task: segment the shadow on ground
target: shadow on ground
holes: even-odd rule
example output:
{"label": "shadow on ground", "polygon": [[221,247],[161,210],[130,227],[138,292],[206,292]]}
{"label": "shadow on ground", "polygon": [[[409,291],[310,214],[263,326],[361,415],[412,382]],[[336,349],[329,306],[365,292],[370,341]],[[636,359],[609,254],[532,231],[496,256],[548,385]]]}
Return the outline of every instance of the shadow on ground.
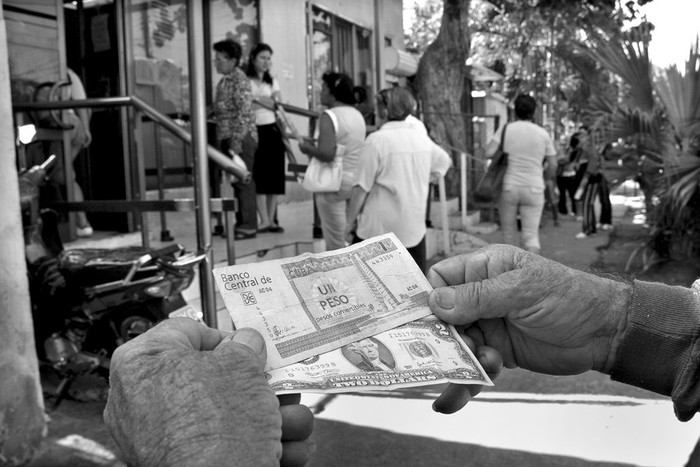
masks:
{"label": "shadow on ground", "polygon": [[[626,464],[593,462],[571,457],[542,455],[542,453],[529,453],[521,451],[499,449],[476,445],[448,442],[426,437],[405,435],[382,430],[326,420],[316,420],[315,435],[319,448],[308,467],[332,466],[337,467],[369,467],[399,465],[408,467],[500,466],[525,466],[552,467],[557,466],[580,467],[621,467]],[[478,427],[465,427],[465,429],[478,429]]]}

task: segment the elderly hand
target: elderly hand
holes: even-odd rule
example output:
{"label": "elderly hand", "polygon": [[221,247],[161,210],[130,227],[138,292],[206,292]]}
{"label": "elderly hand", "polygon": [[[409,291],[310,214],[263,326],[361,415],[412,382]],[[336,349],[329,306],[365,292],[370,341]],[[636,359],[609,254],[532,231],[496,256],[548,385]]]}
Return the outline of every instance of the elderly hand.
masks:
{"label": "elderly hand", "polygon": [[309,438],[313,428],[313,416],[308,408],[298,404],[300,398],[285,396],[281,405],[268,385],[262,369],[266,360],[266,351],[263,339],[256,330],[241,329],[227,335],[186,318],[175,318],[167,320],[116,350],[111,360],[109,397],[104,415],[106,425],[130,465],[186,465],[190,466],[229,465],[234,458],[237,465],[305,465],[315,449],[315,442]]}
{"label": "elderly hand", "polygon": [[[632,286],[579,271],[512,246],[490,245],[474,253],[448,258],[433,266],[426,276],[435,288],[429,299],[430,308],[436,316],[451,324],[465,326],[465,331],[477,347],[484,345],[490,346],[500,353],[507,368],[519,367],[538,372],[557,375],[576,374],[591,370],[609,373],[614,362],[619,341],[626,325],[626,315],[631,299]],[[451,395],[454,405],[459,405],[458,396]],[[464,392],[467,388],[456,388]]]}

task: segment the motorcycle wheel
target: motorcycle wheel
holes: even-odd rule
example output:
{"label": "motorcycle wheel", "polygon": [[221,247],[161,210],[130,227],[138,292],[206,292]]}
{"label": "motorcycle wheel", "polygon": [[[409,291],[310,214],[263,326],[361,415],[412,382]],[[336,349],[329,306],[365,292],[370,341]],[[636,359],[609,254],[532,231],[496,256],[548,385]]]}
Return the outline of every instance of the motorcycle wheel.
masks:
{"label": "motorcycle wheel", "polygon": [[161,321],[168,317],[167,310],[167,302],[159,299],[141,304],[137,307],[133,307],[123,312],[118,316],[113,318],[114,327],[113,331],[117,333],[117,345],[120,345],[144,333]]}
{"label": "motorcycle wheel", "polygon": [[159,304],[153,303],[146,303],[136,307],[131,307],[103,315],[90,332],[84,344],[84,349],[96,353],[102,353],[110,358],[115,348],[145,332],[163,319]]}
{"label": "motorcycle wheel", "polygon": [[136,315],[132,315],[127,317],[120,323],[118,328],[120,337],[124,343],[144,333],[154,326],[156,325],[156,320],[150,316],[138,314]]}

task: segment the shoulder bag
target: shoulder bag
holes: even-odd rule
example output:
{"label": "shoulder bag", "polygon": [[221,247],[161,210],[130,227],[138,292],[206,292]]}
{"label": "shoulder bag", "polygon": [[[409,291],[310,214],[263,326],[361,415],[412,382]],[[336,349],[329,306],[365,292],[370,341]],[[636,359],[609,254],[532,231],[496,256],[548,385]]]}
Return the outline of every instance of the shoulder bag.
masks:
{"label": "shoulder bag", "polygon": [[[313,156],[310,160],[301,184],[304,189],[311,192],[336,192],[340,190],[342,179],[342,158],[345,148],[343,145],[336,145],[336,151],[335,158],[330,162],[323,162]],[[324,111],[330,118],[337,134],[338,131],[338,124],[336,116],[329,110]]]}
{"label": "shoulder bag", "polygon": [[494,202],[500,195],[502,190],[505,173],[507,169],[508,159],[508,155],[504,150],[504,141],[507,127],[507,123],[503,129],[499,145],[494,156],[491,158],[491,162],[486,171],[478,183],[474,194],[477,201],[488,202]]}

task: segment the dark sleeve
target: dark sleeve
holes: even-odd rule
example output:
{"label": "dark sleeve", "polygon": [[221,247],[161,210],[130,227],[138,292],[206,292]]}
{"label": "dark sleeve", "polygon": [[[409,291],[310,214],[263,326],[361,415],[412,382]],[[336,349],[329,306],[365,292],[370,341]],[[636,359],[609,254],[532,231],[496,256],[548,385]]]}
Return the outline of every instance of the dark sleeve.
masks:
{"label": "dark sleeve", "polygon": [[617,353],[615,364],[611,372],[612,379],[671,397],[678,420],[689,421],[700,407],[700,347],[699,343],[700,329],[700,281],[696,281],[692,288],[670,286],[658,283],[634,281],[632,303],[628,315],[628,322]]}

